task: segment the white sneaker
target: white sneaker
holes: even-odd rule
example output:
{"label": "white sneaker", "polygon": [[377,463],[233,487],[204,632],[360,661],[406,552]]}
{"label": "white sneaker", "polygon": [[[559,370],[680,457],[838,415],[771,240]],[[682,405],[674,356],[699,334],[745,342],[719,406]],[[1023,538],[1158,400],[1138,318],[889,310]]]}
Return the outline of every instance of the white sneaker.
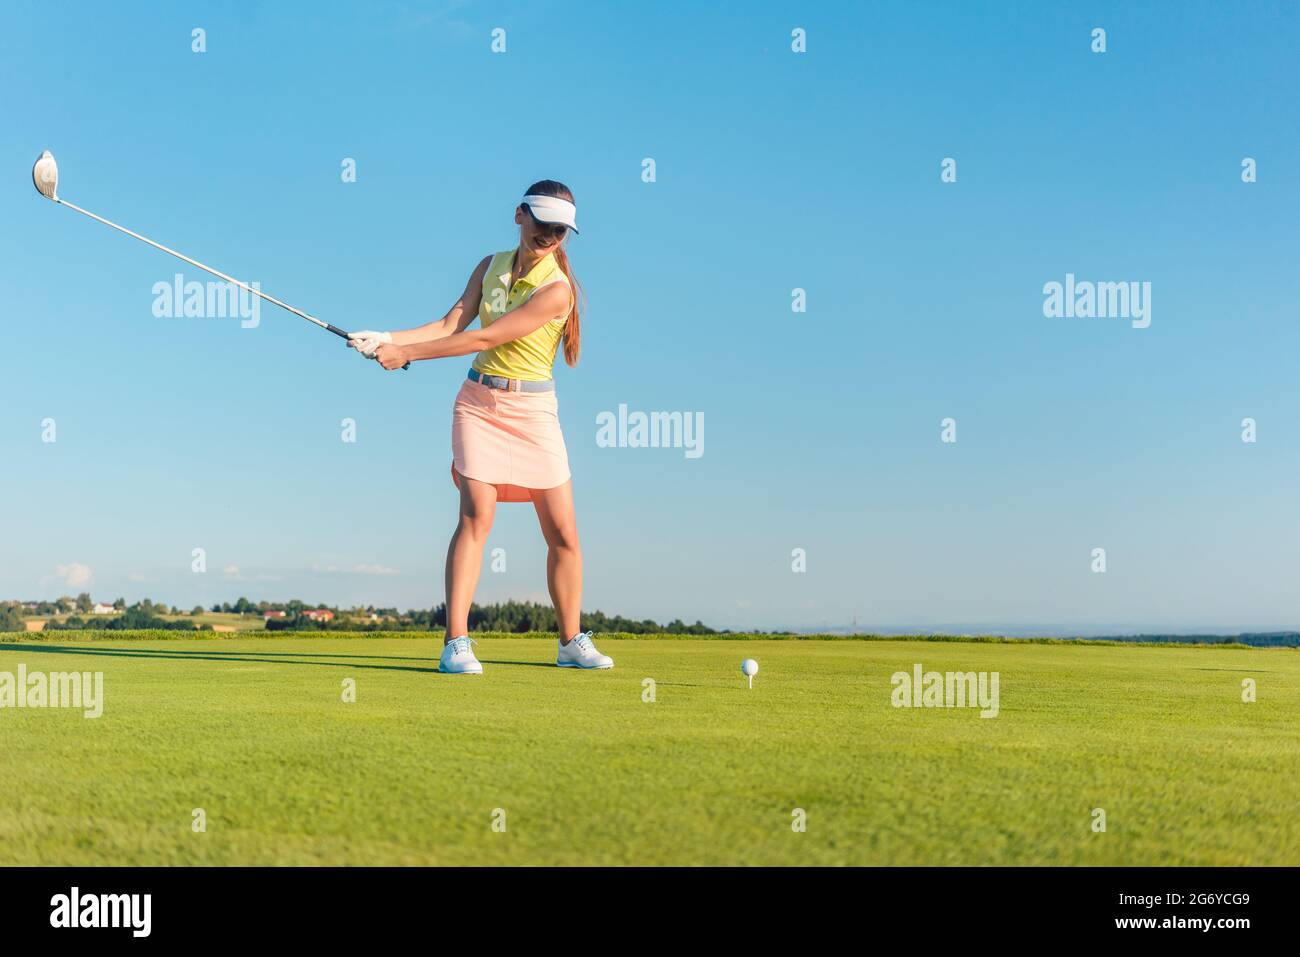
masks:
{"label": "white sneaker", "polygon": [[482,674],[482,665],[477,659],[472,649],[473,640],[467,636],[461,636],[445,644],[442,651],[438,669],[440,673],[455,674]]}
{"label": "white sneaker", "polygon": [[592,641],[592,631],[575,635],[568,644],[559,644],[556,663],[557,667],[565,667],[587,669],[611,669],[614,665],[613,659],[598,652]]}

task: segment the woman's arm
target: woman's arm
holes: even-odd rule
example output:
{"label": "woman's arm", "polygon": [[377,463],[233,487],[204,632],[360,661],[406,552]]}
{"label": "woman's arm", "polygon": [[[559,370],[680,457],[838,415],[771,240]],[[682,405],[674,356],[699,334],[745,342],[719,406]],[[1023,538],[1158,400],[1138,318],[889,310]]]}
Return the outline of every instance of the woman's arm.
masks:
{"label": "woman's arm", "polygon": [[392,342],[396,345],[406,345],[445,338],[464,330],[477,316],[482,294],[482,282],[492,257],[485,257],[473,271],[461,296],[442,319],[411,329],[391,332]]}
{"label": "woman's arm", "polygon": [[552,320],[567,314],[571,304],[568,284],[556,282],[538,291],[522,306],[507,313],[484,329],[458,331],[436,339],[428,339],[408,344],[396,343],[379,347],[376,357],[386,370],[400,368],[409,361],[458,356],[476,353],[525,336]]}

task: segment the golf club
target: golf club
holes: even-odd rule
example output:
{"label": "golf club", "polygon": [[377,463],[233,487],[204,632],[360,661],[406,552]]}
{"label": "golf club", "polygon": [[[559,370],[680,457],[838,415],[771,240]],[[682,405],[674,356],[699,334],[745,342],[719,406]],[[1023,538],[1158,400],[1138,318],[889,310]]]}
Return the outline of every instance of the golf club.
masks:
{"label": "golf club", "polygon": [[[60,198],[57,194],[58,180],[58,166],[50,151],[46,149],[33,167],[33,181],[38,193],[54,202],[87,216],[211,274],[294,314],[346,340],[351,336],[348,332],[315,317],[204,264]],[[409,368],[409,362],[402,367]]]}

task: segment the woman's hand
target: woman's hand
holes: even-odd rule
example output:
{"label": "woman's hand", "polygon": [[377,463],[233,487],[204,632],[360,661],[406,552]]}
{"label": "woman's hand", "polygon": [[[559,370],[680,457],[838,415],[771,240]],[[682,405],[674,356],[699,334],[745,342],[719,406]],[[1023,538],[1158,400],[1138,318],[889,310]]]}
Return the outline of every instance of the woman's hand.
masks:
{"label": "woman's hand", "polygon": [[367,358],[374,358],[377,350],[381,345],[393,343],[392,333],[366,330],[350,334],[348,342],[349,346],[355,349]]}
{"label": "woman's hand", "polygon": [[386,370],[400,369],[409,363],[410,359],[406,347],[392,344],[381,344],[377,348],[373,356],[381,365]]}

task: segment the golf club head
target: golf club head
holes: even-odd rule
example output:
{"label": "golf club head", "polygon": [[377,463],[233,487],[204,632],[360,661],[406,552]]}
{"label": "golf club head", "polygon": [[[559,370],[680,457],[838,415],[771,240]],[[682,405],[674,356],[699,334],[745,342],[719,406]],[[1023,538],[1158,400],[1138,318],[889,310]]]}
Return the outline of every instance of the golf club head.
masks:
{"label": "golf club head", "polygon": [[35,163],[32,171],[33,181],[37,191],[50,200],[57,202],[58,169],[57,164],[50,151],[45,150]]}

